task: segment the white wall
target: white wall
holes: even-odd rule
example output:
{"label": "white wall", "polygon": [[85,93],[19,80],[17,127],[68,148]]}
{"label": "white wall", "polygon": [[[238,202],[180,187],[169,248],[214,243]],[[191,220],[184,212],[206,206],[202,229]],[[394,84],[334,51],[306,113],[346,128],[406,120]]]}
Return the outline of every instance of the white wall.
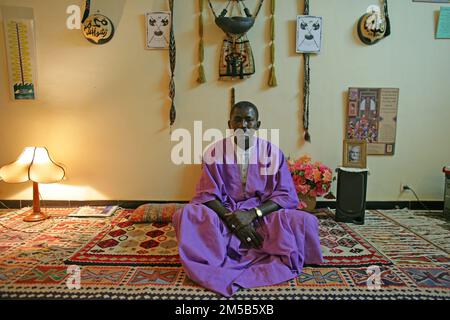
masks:
{"label": "white wall", "polygon": [[[344,136],[346,95],[348,87],[400,87],[396,151],[394,156],[369,156],[368,161],[370,172],[367,200],[389,201],[414,199],[410,194],[399,195],[400,182],[409,183],[423,200],[443,200],[443,166],[450,163],[450,89],[450,40],[435,40],[436,13],[440,5],[402,0],[389,1],[392,35],[373,46],[362,45],[356,36],[355,23],[368,6],[379,1],[353,0],[311,0],[310,14],[323,16],[324,22],[322,53],[311,58],[311,95],[310,129],[312,144],[303,144],[301,127],[302,75],[302,57],[295,53],[295,17],[302,12],[301,1],[278,0],[276,18],[276,61],[278,88],[267,87],[269,58],[269,1],[265,1],[262,11],[249,35],[254,51],[257,73],[249,79],[236,82],[219,82],[217,68],[222,32],[215,26],[205,0],[205,66],[208,83],[196,85],[198,31],[197,0],[176,0],[175,5],[175,28],[177,45],[176,90],[177,119],[174,128],[192,128],[194,120],[203,120],[203,128],[226,128],[231,86],[236,88],[237,100],[252,100],[259,108],[264,128],[281,128],[281,146],[287,155],[296,156],[306,153],[332,167],[340,166],[342,159],[342,141]],[[64,163],[68,170],[68,178],[63,183],[41,186],[43,199],[99,200],[104,199],[141,200],[187,200],[192,196],[199,173],[199,165],[174,166],[170,160],[171,147],[168,124],[169,101],[168,96],[169,65],[167,51],[144,50],[145,32],[143,15],[146,11],[167,9],[166,1],[136,0],[103,1],[102,13],[115,18],[117,31],[111,42],[102,46],[92,45],[83,38],[81,32],[65,28],[67,6],[84,2],[79,0],[0,0],[0,5],[33,7],[36,22],[39,88],[39,100],[15,102],[9,97],[7,68],[2,24],[0,28],[0,165],[13,161],[27,145],[46,145],[55,160]],[[0,199],[31,199],[30,183],[13,185],[0,182]],[[250,7],[255,8],[256,0],[246,0]],[[214,0],[218,11],[224,2]]]}

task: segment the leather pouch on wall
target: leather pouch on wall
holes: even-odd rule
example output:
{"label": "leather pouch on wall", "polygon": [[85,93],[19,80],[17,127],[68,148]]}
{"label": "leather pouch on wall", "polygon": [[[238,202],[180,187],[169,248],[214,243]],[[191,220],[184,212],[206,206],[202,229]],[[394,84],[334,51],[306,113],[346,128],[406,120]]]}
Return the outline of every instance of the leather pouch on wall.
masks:
{"label": "leather pouch on wall", "polygon": [[250,43],[245,37],[241,37],[241,39],[234,42],[227,39],[223,41],[220,60],[219,75],[222,80],[228,78],[234,78],[238,77],[242,79],[255,73],[255,68],[254,59]]}

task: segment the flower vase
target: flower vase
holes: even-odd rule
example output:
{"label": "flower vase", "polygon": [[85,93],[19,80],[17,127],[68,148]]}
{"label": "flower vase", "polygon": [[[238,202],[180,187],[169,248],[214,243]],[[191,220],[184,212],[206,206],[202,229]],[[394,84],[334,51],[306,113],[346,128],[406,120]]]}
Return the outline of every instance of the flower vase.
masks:
{"label": "flower vase", "polygon": [[299,199],[305,203],[306,207],[302,209],[301,210],[309,212],[314,212],[316,205],[316,197],[311,196],[307,195],[299,194]]}

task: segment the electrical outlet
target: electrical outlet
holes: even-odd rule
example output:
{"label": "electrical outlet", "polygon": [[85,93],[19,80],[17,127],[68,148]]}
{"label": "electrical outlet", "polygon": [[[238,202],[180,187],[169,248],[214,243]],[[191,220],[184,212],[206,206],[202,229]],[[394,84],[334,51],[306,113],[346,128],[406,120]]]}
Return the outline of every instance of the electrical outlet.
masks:
{"label": "electrical outlet", "polygon": [[405,183],[401,183],[400,186],[400,191],[401,193],[405,191],[409,190],[409,186],[406,184]]}

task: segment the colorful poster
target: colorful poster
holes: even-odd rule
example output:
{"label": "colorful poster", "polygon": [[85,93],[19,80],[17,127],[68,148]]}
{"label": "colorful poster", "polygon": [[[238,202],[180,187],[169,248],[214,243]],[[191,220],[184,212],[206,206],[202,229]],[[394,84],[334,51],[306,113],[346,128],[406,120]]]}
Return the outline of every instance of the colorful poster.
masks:
{"label": "colorful poster", "polygon": [[395,88],[349,88],[347,110],[346,133],[346,139],[366,140],[367,144],[367,155],[393,155],[395,150],[396,131],[399,89]]}
{"label": "colorful poster", "polygon": [[10,86],[11,94],[14,100],[32,100],[36,99],[36,54],[33,9],[29,8],[9,7],[4,7],[2,10],[4,21],[4,26],[8,67],[10,82]]}

